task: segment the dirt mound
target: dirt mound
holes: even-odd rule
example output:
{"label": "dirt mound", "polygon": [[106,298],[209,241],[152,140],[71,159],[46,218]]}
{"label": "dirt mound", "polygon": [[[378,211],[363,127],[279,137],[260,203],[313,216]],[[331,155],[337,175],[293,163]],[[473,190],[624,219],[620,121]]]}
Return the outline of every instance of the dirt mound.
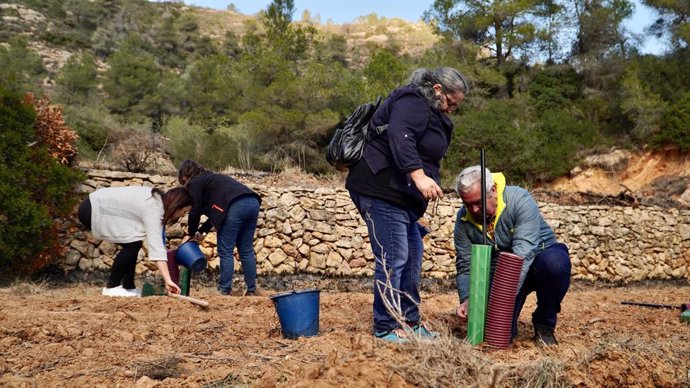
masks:
{"label": "dirt mound", "polygon": [[376,341],[370,334],[372,293],[368,292],[345,293],[321,291],[319,336],[288,341],[281,336],[280,324],[269,297],[220,296],[209,287],[194,288],[191,295],[211,302],[207,310],[166,296],[142,298],[107,298],[99,295],[100,288],[82,285],[58,288],[12,286],[0,289],[4,303],[0,307],[0,386],[116,386],[161,387],[168,386],[213,387],[241,385],[294,387],[371,386],[462,386],[495,382],[497,386],[687,386],[690,355],[684,346],[690,339],[688,325],[679,321],[679,310],[621,306],[622,299],[680,305],[680,296],[690,294],[690,286],[674,284],[637,285],[624,288],[598,288],[580,284],[573,287],[564,302],[557,333],[560,346],[543,349],[531,341],[530,315],[535,306],[530,297],[520,319],[520,332],[511,349],[499,351],[464,344],[465,325],[450,315],[458,300],[455,292],[423,294],[422,308],[432,325],[444,333],[439,341],[395,346]]}
{"label": "dirt mound", "polygon": [[636,205],[641,204],[668,207],[690,208],[690,154],[676,149],[669,149],[658,152],[637,154],[620,150],[613,150],[610,154],[592,156],[584,160],[582,167],[574,168],[569,177],[562,177],[543,189],[547,197],[549,191],[571,194],[552,194],[557,197],[562,196],[565,200],[570,195],[572,201],[579,200],[611,205],[621,204]]}

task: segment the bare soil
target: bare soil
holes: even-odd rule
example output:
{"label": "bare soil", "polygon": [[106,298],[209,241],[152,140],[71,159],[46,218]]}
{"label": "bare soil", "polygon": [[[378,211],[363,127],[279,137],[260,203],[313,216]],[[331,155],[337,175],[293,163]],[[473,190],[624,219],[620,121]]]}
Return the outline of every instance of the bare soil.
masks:
{"label": "bare soil", "polygon": [[154,386],[225,387],[233,386],[330,387],[334,386],[377,387],[488,385],[505,386],[613,386],[669,387],[690,385],[690,327],[679,320],[680,309],[660,309],[620,305],[625,300],[681,305],[690,293],[688,282],[611,287],[574,283],[564,302],[557,331],[559,346],[544,348],[533,343],[530,317],[536,300],[531,295],[520,318],[520,334],[508,350],[491,349],[485,346],[472,347],[464,342],[466,326],[452,315],[458,296],[451,290],[423,293],[422,310],[433,327],[443,333],[439,341],[395,345],[384,343],[370,336],[372,293],[321,290],[319,336],[284,340],[270,295],[275,291],[267,290],[264,296],[220,296],[209,285],[193,287],[192,296],[208,301],[211,307],[203,308],[166,296],[139,298],[110,298],[99,295],[100,288],[82,283],[50,288],[46,284],[18,283],[0,289],[0,387],[102,386]]}
{"label": "bare soil", "polygon": [[635,206],[642,205],[682,208],[690,209],[690,153],[673,149],[654,152],[636,153],[622,153],[618,151],[596,156],[595,162],[584,163],[578,173],[560,178],[545,187],[545,191],[554,191],[560,194],[542,198],[556,203],[571,204],[590,204]]}
{"label": "bare soil", "polygon": [[[435,282],[423,278],[422,309],[428,322],[442,334],[438,341],[391,345],[371,337],[371,281],[350,279],[285,278],[263,283],[267,296],[219,296],[208,281],[195,284],[191,295],[211,302],[207,309],[165,296],[141,298],[109,298],[101,296],[99,287],[64,277],[38,283],[16,283],[0,289],[0,387],[43,387],[66,386],[97,387],[126,386],[149,387],[228,387],[232,386],[285,387],[404,387],[408,386],[593,387],[690,387],[690,325],[679,320],[680,309],[620,305],[623,300],[676,305],[690,301],[689,282],[648,283],[618,287],[575,282],[564,301],[557,330],[558,346],[544,348],[532,342],[531,314],[536,302],[532,294],[521,315],[519,335],[507,351],[465,344],[466,325],[452,315],[458,299],[450,281]],[[594,203],[612,205],[631,205],[659,195],[649,190],[661,179],[687,178],[687,154],[674,158],[651,159],[646,156],[628,163],[629,169],[603,174],[587,172],[534,192],[539,199],[562,204]],[[284,340],[270,295],[288,289],[312,288],[321,288],[319,336],[292,340]],[[289,172],[278,175],[239,174],[244,181],[284,185],[293,182],[316,186],[343,186],[338,177],[326,181]],[[632,191],[603,190],[611,181]]]}

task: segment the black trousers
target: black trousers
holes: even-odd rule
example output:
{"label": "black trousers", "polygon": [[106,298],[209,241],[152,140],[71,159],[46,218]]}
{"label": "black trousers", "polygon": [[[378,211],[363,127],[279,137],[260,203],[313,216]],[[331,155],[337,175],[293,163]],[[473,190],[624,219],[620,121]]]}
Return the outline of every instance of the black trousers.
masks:
{"label": "black trousers", "polygon": [[530,268],[523,285],[516,298],[512,330],[513,337],[517,335],[517,321],[528,295],[532,292],[536,292],[537,306],[532,315],[532,325],[555,329],[557,321],[557,315],[561,310],[561,303],[569,288],[571,273],[571,263],[568,248],[565,244],[557,243],[537,254]]}
{"label": "black trousers", "polygon": [[[108,281],[106,287],[110,288],[122,285],[123,288],[128,289],[136,288],[134,281],[136,264],[139,251],[143,244],[142,240],[129,243],[118,243],[122,248],[116,256],[113,263],[110,276]],[[78,211],[78,217],[80,221],[86,228],[91,229],[91,218],[92,208],[88,196],[80,205]]]}

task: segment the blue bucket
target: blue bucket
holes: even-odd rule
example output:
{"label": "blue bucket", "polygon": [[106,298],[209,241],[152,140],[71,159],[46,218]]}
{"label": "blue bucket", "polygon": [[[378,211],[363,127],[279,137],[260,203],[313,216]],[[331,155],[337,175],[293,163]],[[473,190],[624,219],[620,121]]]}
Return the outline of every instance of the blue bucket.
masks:
{"label": "blue bucket", "polygon": [[309,289],[300,291],[292,291],[271,296],[278,315],[284,338],[293,339],[302,336],[308,337],[317,335],[319,330],[319,301],[320,291],[317,289]]}
{"label": "blue bucket", "polygon": [[199,246],[195,241],[188,241],[179,246],[175,257],[177,264],[184,266],[194,272],[201,272],[206,266],[206,258]]}

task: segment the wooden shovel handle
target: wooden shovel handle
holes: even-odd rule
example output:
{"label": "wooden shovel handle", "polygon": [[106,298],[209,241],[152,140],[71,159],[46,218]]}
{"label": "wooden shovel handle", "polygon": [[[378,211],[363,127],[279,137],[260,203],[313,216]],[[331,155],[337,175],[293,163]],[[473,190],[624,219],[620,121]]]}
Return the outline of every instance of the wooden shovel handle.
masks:
{"label": "wooden shovel handle", "polygon": [[169,296],[190,302],[190,303],[204,307],[208,307],[209,303],[208,302],[203,300],[190,297],[174,293],[168,293]]}

